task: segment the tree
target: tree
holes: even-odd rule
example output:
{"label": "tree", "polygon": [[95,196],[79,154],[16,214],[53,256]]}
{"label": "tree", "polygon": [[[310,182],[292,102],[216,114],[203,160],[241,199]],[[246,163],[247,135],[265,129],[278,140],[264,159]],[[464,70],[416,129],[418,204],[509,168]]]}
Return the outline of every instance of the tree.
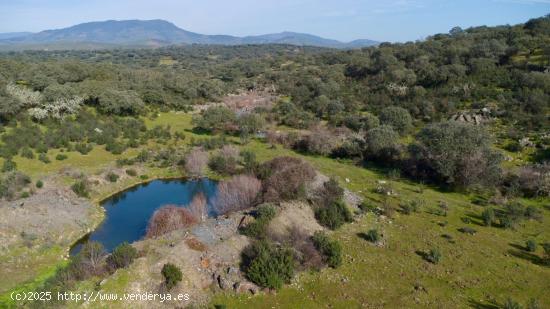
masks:
{"label": "tree", "polygon": [[166,286],[167,290],[170,290],[178,284],[178,282],[182,281],[183,275],[180,269],[176,265],[169,263],[163,265],[161,272],[165,280],[164,282]]}
{"label": "tree", "polygon": [[208,214],[207,209],[207,200],[205,195],[201,192],[194,196],[190,204],[189,204],[188,208],[191,214],[195,217],[198,222],[202,222],[203,221],[207,218]]}
{"label": "tree", "polygon": [[215,106],[207,109],[203,111],[200,115],[193,118],[192,123],[195,127],[199,128],[204,130],[211,131],[221,132],[227,130],[230,126],[234,125],[237,119],[235,113],[227,107],[223,106]]}
{"label": "tree", "polygon": [[141,113],[144,107],[144,103],[136,92],[131,90],[123,90],[125,91],[110,89],[106,89],[98,96],[97,100],[98,104],[98,108],[102,113],[107,114],[122,115],[120,116],[131,115],[137,115]]}
{"label": "tree", "polygon": [[392,106],[386,108],[382,110],[379,116],[382,125],[387,125],[391,126],[398,132],[403,135],[409,132],[412,128],[412,118],[408,111],[400,107]]}
{"label": "tree", "polygon": [[115,248],[111,255],[107,257],[106,261],[109,266],[114,270],[120,268],[125,268],[129,266],[138,255],[137,250],[132,246],[126,242],[125,242]]}
{"label": "tree", "polygon": [[193,215],[189,209],[171,205],[167,205],[155,211],[148,224],[147,227],[146,237],[151,238],[157,237],[173,231],[190,227],[198,222],[198,219]]}
{"label": "tree", "polygon": [[366,157],[374,159],[383,162],[391,162],[400,154],[399,136],[395,130],[391,127],[383,124],[382,126],[376,127],[368,131],[366,135]]}
{"label": "tree", "polygon": [[414,157],[418,166],[425,166],[429,169],[426,173],[443,182],[454,186],[467,187],[479,184],[489,186],[495,185],[499,179],[501,174],[500,164],[503,156],[492,148],[492,137],[481,127],[472,124],[450,121],[430,125],[421,130],[417,137],[418,144],[410,148],[412,157]]}
{"label": "tree", "polygon": [[296,199],[304,197],[306,184],[314,179],[316,172],[310,164],[298,158],[288,157],[278,157],[263,164],[260,168],[260,178],[264,179],[262,188],[264,201],[269,202],[277,202]]}

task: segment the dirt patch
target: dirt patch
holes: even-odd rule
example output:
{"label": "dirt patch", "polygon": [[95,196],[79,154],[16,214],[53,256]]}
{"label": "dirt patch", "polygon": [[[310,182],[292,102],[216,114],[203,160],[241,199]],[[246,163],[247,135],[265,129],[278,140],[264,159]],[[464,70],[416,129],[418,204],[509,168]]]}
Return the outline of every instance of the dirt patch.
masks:
{"label": "dirt patch", "polygon": [[[50,180],[45,180],[46,186],[28,198],[8,202],[4,201],[0,202],[0,266],[3,270],[2,277],[10,280],[0,280],[0,291],[5,291],[16,286],[21,283],[32,280],[38,275],[34,269],[40,265],[43,259],[40,255],[54,247],[67,248],[85,234],[91,231],[93,227],[102,217],[102,209],[94,206],[87,200],[78,198],[70,189],[62,187]],[[65,257],[66,252],[56,258],[60,261]]]}
{"label": "dirt patch", "polygon": [[279,238],[283,238],[293,231],[298,227],[304,232],[309,235],[313,235],[316,231],[323,230],[323,227],[318,224],[316,220],[311,206],[303,202],[290,202],[281,204],[280,210],[275,218],[270,223],[268,230],[269,233]]}

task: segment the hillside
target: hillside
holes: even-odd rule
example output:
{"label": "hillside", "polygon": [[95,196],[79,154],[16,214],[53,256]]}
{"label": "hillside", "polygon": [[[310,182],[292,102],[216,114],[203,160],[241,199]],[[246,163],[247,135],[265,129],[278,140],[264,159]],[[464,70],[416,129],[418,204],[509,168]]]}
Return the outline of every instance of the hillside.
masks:
{"label": "hillside", "polygon": [[349,43],[344,43],[334,40],[325,39],[317,36],[307,34],[288,32],[255,36],[239,37],[224,35],[205,35],[183,30],[171,23],[163,20],[129,20],[121,21],[109,20],[109,21],[85,23],[62,29],[48,30],[33,34],[20,35],[9,35],[3,38],[0,35],[0,45],[4,49],[39,49],[44,46],[50,48],[56,44],[62,47],[80,44],[107,44],[119,46],[157,46],[181,44],[201,44],[224,45],[257,44],[286,44],[302,46],[312,46],[338,48],[357,48],[375,45],[378,43],[370,40],[360,40]]}

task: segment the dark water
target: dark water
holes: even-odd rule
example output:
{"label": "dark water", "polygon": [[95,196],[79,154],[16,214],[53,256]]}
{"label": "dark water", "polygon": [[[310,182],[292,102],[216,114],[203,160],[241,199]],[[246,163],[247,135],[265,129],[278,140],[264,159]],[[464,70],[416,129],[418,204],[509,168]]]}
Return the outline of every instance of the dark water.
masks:
{"label": "dark water", "polygon": [[196,194],[202,192],[207,198],[209,215],[213,214],[211,202],[217,191],[217,183],[207,179],[199,180],[158,180],[137,186],[117,194],[106,200],[102,204],[106,212],[104,221],[92,232],[72,247],[70,252],[71,256],[79,252],[83,243],[87,241],[96,241],[102,243],[107,251],[111,252],[115,247],[124,242],[131,243],[141,239],[145,235],[147,224],[153,213],[159,208],[168,204],[182,206],[188,205]]}

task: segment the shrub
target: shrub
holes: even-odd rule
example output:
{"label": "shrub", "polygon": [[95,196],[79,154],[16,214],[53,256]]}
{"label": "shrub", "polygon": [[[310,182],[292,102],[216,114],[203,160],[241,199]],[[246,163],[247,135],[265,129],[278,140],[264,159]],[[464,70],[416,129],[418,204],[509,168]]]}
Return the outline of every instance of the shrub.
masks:
{"label": "shrub", "polygon": [[6,159],[3,164],[2,167],[1,171],[4,173],[8,172],[15,171],[17,167],[16,163],[12,161],[11,157],[10,159]]}
{"label": "shrub", "polygon": [[460,231],[462,233],[472,235],[476,234],[478,232],[474,229],[469,227],[461,227],[463,228],[459,228],[458,231]]}
{"label": "shrub", "polygon": [[401,107],[392,106],[386,108],[382,110],[379,116],[380,121],[382,125],[387,125],[391,126],[398,132],[403,135],[410,131],[412,128],[412,118],[409,112]]}
{"label": "shrub", "polygon": [[377,243],[380,239],[380,234],[379,236],[378,230],[374,229],[370,229],[365,235],[366,240],[367,240],[373,243]]}
{"label": "shrub", "polygon": [[338,228],[347,222],[352,222],[352,215],[350,211],[343,201],[337,201],[326,207],[318,208],[315,212],[316,220],[322,225],[334,230]]}
{"label": "shrub", "polygon": [[231,128],[235,124],[236,120],[236,116],[234,112],[228,108],[224,106],[215,106],[203,111],[199,116],[193,117],[192,124],[197,128],[204,130],[212,131],[217,132],[225,131]]}
{"label": "shrub", "polygon": [[91,144],[83,143],[79,143],[75,145],[75,150],[84,155],[85,155],[92,151],[93,150],[93,146]]}
{"label": "shrub", "polygon": [[510,298],[509,297],[503,305],[503,309],[521,309],[522,307],[519,303],[514,300]]}
{"label": "shrub", "polygon": [[322,127],[317,127],[308,135],[303,136],[293,147],[298,151],[318,155],[329,155],[336,148],[338,141],[335,135],[328,130]]}
{"label": "shrub", "polygon": [[42,162],[46,164],[51,163],[51,161],[45,153],[40,153],[38,157],[38,159]]}
{"label": "shrub", "polygon": [[525,218],[525,214],[526,210],[524,206],[518,202],[510,202],[505,205],[503,214],[502,214],[500,219],[502,227],[509,229],[513,229]]}
{"label": "shrub", "polygon": [[103,265],[104,259],[106,255],[105,249],[101,243],[92,241],[88,241],[83,245],[81,250],[78,254],[78,264],[74,265],[78,267],[88,276],[101,274],[104,270]]}
{"label": "shrub", "polygon": [[255,174],[258,172],[259,168],[259,164],[256,159],[256,155],[254,152],[245,150],[240,153],[240,155],[242,158],[242,164],[244,168],[244,172],[247,173],[251,174]]}
{"label": "shrub", "polygon": [[236,173],[237,167],[237,160],[231,157],[226,157],[220,154],[216,154],[211,156],[208,162],[208,165],[211,170],[219,174],[224,175],[231,175]]}
{"label": "shrub", "polygon": [[0,198],[4,197],[8,199],[8,200],[12,199],[16,197],[16,193],[20,191],[31,182],[30,178],[26,175],[19,172],[7,172],[9,173],[0,174]]}
{"label": "shrub", "polygon": [[128,169],[124,172],[126,172],[126,174],[133,177],[137,176],[137,171],[134,169]]}
{"label": "shrub", "polygon": [[119,180],[119,175],[113,172],[109,172],[106,176],[106,179],[109,181],[113,183],[117,182],[118,178]]}
{"label": "shrub", "polygon": [[137,250],[132,246],[125,242],[124,243],[116,247],[113,251],[111,255],[107,257],[107,264],[111,269],[115,270],[121,268],[125,268],[129,266],[137,256]]}
{"label": "shrub", "polygon": [[324,259],[328,266],[335,268],[341,265],[342,261],[341,247],[339,243],[334,240],[330,240],[328,236],[325,233],[317,231],[312,238],[314,244],[317,250],[323,255]]}
{"label": "shrub", "polygon": [[195,177],[199,177],[204,174],[204,170],[208,162],[208,153],[198,148],[194,148],[185,158],[185,169],[190,176]]}
{"label": "shrub", "polygon": [[164,264],[161,272],[165,280],[164,281],[167,290],[170,290],[178,284],[178,282],[182,281],[183,275],[180,269],[176,265],[169,263],[165,264]]}
{"label": "shrub", "polygon": [[385,163],[393,161],[399,156],[400,152],[399,136],[392,127],[383,125],[372,129],[367,132],[366,139],[366,157]]}
{"label": "shrub", "polygon": [[57,154],[55,158],[56,160],[61,161],[65,160],[69,157],[65,154],[60,154],[62,153],[58,154]]}
{"label": "shrub", "polygon": [[78,181],[71,186],[72,191],[78,195],[80,197],[89,197],[89,182],[86,180],[83,179]]}
{"label": "shrub", "polygon": [[220,182],[218,186],[218,192],[214,202],[214,206],[217,214],[219,215],[241,210],[252,207],[258,198],[258,195],[261,189],[261,181],[252,176],[244,175],[239,175],[231,178],[231,179]]}
{"label": "shrub", "polygon": [[244,235],[260,239],[266,237],[266,231],[270,221],[276,216],[276,211],[275,207],[270,204],[259,205],[255,215],[255,220],[242,228],[241,231]]}
{"label": "shrub", "polygon": [[499,181],[501,173],[500,164],[502,160],[502,155],[493,149],[491,136],[483,127],[465,123],[450,121],[430,125],[421,130],[417,137],[418,143],[409,147],[415,165],[422,170],[422,174],[427,175],[429,179],[435,179],[442,183],[460,187],[469,187],[475,185],[493,186]]}
{"label": "shrub", "polygon": [[205,195],[201,192],[194,196],[191,202],[188,207],[188,208],[190,212],[198,222],[201,222],[205,220],[208,214],[207,211],[207,200]]}
{"label": "shrub", "polygon": [[482,213],[482,218],[485,226],[492,226],[495,222],[495,214],[493,209],[491,208],[487,208],[489,209],[485,209]]}
{"label": "shrub", "polygon": [[21,150],[21,156],[25,158],[32,159],[36,158],[33,152],[30,148],[26,147]]}
{"label": "shrub", "polygon": [[434,248],[430,250],[426,256],[426,259],[430,262],[434,264],[438,264],[440,261],[442,257],[442,255],[438,248]]}
{"label": "shrub", "polygon": [[327,207],[336,202],[343,199],[344,195],[344,190],[339,186],[338,181],[332,178],[323,184],[320,191],[315,194],[314,200],[315,204],[321,207]]}
{"label": "shrub", "polygon": [[533,240],[528,240],[526,243],[526,247],[527,251],[531,252],[535,252],[537,247],[537,243]]}
{"label": "shrub", "polygon": [[146,180],[149,179],[149,176],[145,174],[144,175],[140,175],[140,179],[142,180]]}
{"label": "shrub", "polygon": [[537,221],[542,222],[543,216],[542,210],[535,206],[533,206],[531,205],[526,208],[524,214],[525,218],[532,220],[536,220]]}
{"label": "shrub", "polygon": [[260,286],[275,289],[279,289],[286,283],[290,282],[294,274],[294,258],[291,250],[284,248],[279,248],[275,247],[266,241],[259,241],[246,248],[243,252],[243,268],[248,279]]}
{"label": "shrub", "polygon": [[304,197],[306,183],[314,179],[316,174],[311,165],[298,158],[286,157],[279,157],[263,164],[260,169],[260,178],[264,179],[262,188],[264,201],[269,202],[275,202],[292,200]]}
{"label": "shrub", "polygon": [[543,257],[543,261],[546,265],[550,265],[550,243],[544,243],[540,246],[542,246],[544,253]]}
{"label": "shrub", "polygon": [[189,209],[170,205],[159,208],[159,209],[155,211],[148,224],[147,228],[146,237],[150,238],[157,237],[176,230],[187,228],[197,223],[197,218],[191,213]]}
{"label": "shrub", "polygon": [[21,193],[20,198],[24,199],[30,197],[30,193],[27,191],[25,191]]}
{"label": "shrub", "polygon": [[42,188],[44,184],[42,180],[38,180],[36,183],[36,187],[38,188]]}

